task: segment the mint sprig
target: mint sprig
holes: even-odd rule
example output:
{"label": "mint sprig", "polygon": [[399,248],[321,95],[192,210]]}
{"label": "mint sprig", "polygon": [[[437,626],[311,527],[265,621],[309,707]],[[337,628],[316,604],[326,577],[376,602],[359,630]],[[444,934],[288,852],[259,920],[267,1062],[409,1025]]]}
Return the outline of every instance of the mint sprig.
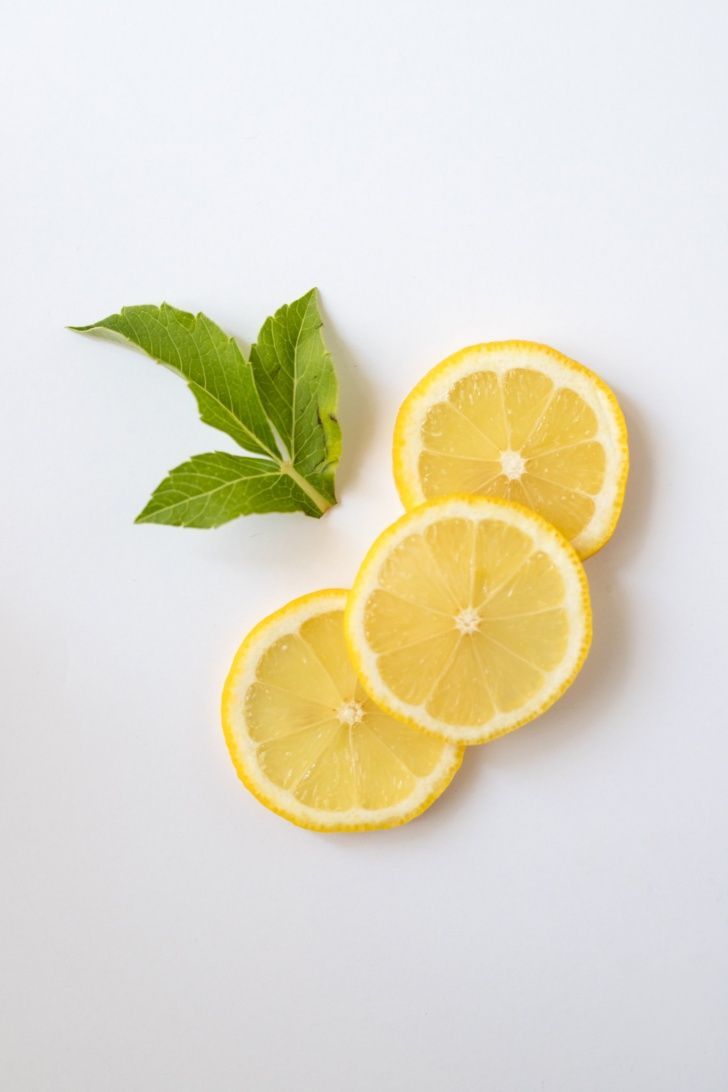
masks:
{"label": "mint sprig", "polygon": [[201,420],[228,435],[256,458],[217,452],[195,456],[171,471],[155,491],[136,521],[205,528],[214,527],[245,514],[300,511],[318,518],[335,503],[335,474],[341,451],[341,432],[336,418],[338,390],[333,363],[323,341],[315,288],[306,295],[276,311],[264,324],[247,361],[236,341],[203,314],[193,315],[166,304],[129,307],[94,324],[70,329],[113,339],[121,337],[185,379],[197,401]]}

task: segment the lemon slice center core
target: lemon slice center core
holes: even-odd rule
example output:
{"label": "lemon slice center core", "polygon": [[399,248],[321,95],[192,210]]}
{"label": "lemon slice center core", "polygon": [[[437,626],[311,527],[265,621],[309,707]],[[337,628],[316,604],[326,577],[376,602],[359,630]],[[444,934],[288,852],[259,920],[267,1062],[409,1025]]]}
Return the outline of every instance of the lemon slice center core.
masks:
{"label": "lemon slice center core", "polygon": [[337,716],[340,723],[345,726],[354,727],[362,722],[364,715],[364,709],[361,703],[353,699],[343,703],[339,708],[337,712]]}
{"label": "lemon slice center core", "polygon": [[520,479],[525,470],[525,462],[520,452],[508,449],[501,452],[501,466],[503,474],[510,480],[515,480]]}
{"label": "lemon slice center core", "polygon": [[468,606],[459,611],[455,616],[454,620],[456,629],[463,635],[471,634],[477,632],[480,627],[480,616],[478,611],[472,606]]}

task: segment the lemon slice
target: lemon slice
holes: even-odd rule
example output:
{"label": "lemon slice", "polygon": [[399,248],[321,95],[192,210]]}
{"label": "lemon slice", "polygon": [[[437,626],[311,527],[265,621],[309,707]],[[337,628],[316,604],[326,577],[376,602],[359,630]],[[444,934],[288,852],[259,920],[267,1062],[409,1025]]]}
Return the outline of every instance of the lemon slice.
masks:
{"label": "lemon slice", "polygon": [[576,552],[553,526],[532,511],[507,501],[471,496],[458,496],[434,500],[404,515],[374,542],[358,574],[348,600],[344,626],[351,655],[367,691],[381,708],[417,727],[457,743],[482,743],[519,727],[548,708],[573,681],[585,658],[591,638],[591,617],[587,581]]}
{"label": "lemon slice", "polygon": [[438,496],[465,493],[504,497],[533,509],[550,521],[571,541],[582,559],[596,552],[611,537],[622,506],[628,470],[627,432],[623,416],[613,392],[593,372],[546,346],[519,340],[471,346],[449,357],[427,374],[405,399],[397,418],[394,440],[394,475],[403,504],[408,508]]}
{"label": "lemon slice", "polygon": [[427,809],[446,788],[462,761],[462,748],[414,731],[380,710],[362,689],[347,653],[342,627],[347,591],[325,589],[295,600],[257,625],[241,645],[232,664],[223,692],[222,717],[226,741],[237,772],[250,791],[267,807],[300,826],[322,831],[357,831],[389,827],[405,823]]}

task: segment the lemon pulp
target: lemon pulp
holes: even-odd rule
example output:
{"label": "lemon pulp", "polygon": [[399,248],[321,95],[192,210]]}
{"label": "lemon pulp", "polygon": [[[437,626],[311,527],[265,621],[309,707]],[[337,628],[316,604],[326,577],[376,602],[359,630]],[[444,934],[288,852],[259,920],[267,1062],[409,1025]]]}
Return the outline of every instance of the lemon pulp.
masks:
{"label": "lemon pulp", "polygon": [[623,417],[612,393],[593,373],[546,347],[520,341],[471,347],[447,359],[420,382],[402,406],[395,435],[395,478],[407,507],[435,497],[464,492],[505,498],[531,508],[552,522],[586,557],[607,540],[619,514],[627,471],[627,443]]}
{"label": "lemon pulp", "polygon": [[379,709],[360,684],[346,650],[343,633],[344,592],[321,592],[297,601],[260,625],[242,647],[230,673],[223,705],[223,717],[231,753],[243,779],[264,802],[297,823],[323,829],[359,829],[402,822],[419,812],[443,790],[460,762],[460,751],[408,727]]}
{"label": "lemon pulp", "polygon": [[424,505],[399,521],[375,543],[356,580],[347,615],[347,631],[362,678],[379,704],[425,728],[460,742],[481,742],[530,719],[552,702],[573,678],[586,653],[589,634],[589,610],[585,576],[576,555],[560,535],[541,518],[515,505],[480,498],[454,497]]}

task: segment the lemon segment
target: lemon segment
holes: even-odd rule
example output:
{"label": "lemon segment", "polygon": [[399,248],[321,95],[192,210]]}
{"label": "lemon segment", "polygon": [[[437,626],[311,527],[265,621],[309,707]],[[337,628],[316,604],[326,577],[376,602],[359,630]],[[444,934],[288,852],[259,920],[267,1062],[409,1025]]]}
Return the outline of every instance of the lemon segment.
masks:
{"label": "lemon segment", "polygon": [[345,631],[350,653],[366,691],[381,708],[413,726],[456,744],[483,743],[520,726],[548,708],[575,678],[587,654],[591,636],[591,616],[586,576],[575,550],[552,525],[532,511],[500,499],[456,495],[431,501],[406,514],[375,541],[357,576],[346,608]]}
{"label": "lemon segment", "polygon": [[591,556],[611,537],[621,509],[628,471],[627,432],[622,412],[612,391],[592,372],[549,347],[528,342],[514,341],[471,346],[447,358],[423,378],[405,400],[398,415],[394,439],[394,475],[402,501],[409,508],[440,496],[464,493],[501,497],[532,508],[553,523],[572,543],[581,557]]}
{"label": "lemon segment", "polygon": [[233,662],[223,691],[222,716],[225,736],[232,760],[243,782],[262,803],[299,826],[322,831],[370,830],[402,824],[424,811],[445,789],[462,761],[462,748],[413,730],[377,707],[359,681],[346,648],[342,626],[347,592],[327,589],[296,600],[260,623],[243,642]]}

